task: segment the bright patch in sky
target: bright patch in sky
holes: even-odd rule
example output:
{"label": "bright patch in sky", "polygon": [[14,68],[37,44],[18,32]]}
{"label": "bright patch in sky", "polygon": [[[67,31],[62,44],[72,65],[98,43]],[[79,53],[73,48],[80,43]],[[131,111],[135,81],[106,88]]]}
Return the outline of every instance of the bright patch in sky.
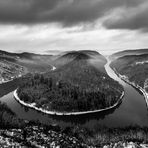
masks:
{"label": "bright patch in sky", "polygon": [[139,32],[134,31],[120,30],[107,30],[100,26],[100,27],[93,29],[83,30],[83,28],[79,27],[62,28],[56,25],[45,24],[43,25],[28,26],[24,25],[1,25],[0,28],[0,49],[15,52],[23,52],[23,51],[39,53],[51,53],[48,51],[59,50],[63,51],[74,50],[96,50],[101,53],[104,54],[108,54],[124,49],[143,48],[147,46],[148,46],[148,41],[147,43],[148,38],[147,34],[143,34]]}

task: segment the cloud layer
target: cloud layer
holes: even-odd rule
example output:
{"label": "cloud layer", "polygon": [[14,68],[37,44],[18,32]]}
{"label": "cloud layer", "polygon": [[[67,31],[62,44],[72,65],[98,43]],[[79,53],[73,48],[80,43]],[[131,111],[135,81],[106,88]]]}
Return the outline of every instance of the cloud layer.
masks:
{"label": "cloud layer", "polygon": [[50,23],[58,23],[64,26],[72,26],[82,24],[90,24],[103,18],[107,18],[102,22],[104,26],[109,29],[139,29],[144,28],[144,29],[148,28],[148,3],[145,2],[148,0],[0,0],[0,23],[17,24],[27,24]]}
{"label": "cloud layer", "polygon": [[136,7],[130,8],[132,9],[124,8],[120,9],[120,11],[118,11],[118,14],[116,18],[114,15],[111,16],[103,22],[103,24],[106,28],[111,29],[123,29],[136,30],[140,30],[144,32],[147,32],[148,30],[148,2],[143,2],[145,3],[142,3]]}
{"label": "cloud layer", "polygon": [[82,49],[86,50],[88,49],[97,50],[102,53],[112,53],[119,50],[137,48],[143,48],[148,47],[148,35],[147,37],[148,29],[148,0],[0,0],[0,49],[8,51],[26,51],[40,53],[51,50],[54,51],[77,50]]}

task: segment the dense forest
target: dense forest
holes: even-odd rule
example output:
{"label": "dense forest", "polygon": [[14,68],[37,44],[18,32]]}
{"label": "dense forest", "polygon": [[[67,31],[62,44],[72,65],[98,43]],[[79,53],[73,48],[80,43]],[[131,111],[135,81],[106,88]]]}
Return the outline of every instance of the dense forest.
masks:
{"label": "dense forest", "polygon": [[69,63],[61,67],[54,71],[52,71],[43,75],[38,74],[30,75],[24,79],[19,87],[18,94],[21,99],[22,100],[28,103],[36,103],[36,107],[41,107],[47,110],[53,111],[66,112],[86,111],[90,110],[101,109],[111,106],[116,103],[122,93],[123,89],[117,82],[113,80],[106,74],[101,72],[91,65],[89,63],[87,59],[81,59],[81,58],[72,61]]}

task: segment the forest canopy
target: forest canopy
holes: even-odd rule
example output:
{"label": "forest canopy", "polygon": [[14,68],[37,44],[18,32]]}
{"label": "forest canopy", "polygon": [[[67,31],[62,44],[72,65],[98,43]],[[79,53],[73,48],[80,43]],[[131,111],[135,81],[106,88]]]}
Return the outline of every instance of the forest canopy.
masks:
{"label": "forest canopy", "polygon": [[21,100],[28,103],[35,103],[37,107],[43,108],[47,110],[61,112],[68,112],[87,111],[101,109],[114,105],[120,97],[123,90],[122,86],[120,86],[117,82],[112,79],[105,73],[100,72],[100,71],[91,65],[89,63],[85,58],[80,60],[75,60],[65,65],[54,71],[49,72],[45,74],[37,74],[31,75],[24,79],[19,87],[18,94]]}

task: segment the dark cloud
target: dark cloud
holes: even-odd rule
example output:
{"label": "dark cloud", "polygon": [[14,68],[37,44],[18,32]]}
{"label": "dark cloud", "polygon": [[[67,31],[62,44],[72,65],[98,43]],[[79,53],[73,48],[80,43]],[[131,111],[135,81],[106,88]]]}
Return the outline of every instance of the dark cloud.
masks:
{"label": "dark cloud", "polygon": [[46,20],[42,20],[41,16],[40,18],[40,14],[44,12],[44,11],[51,10],[61,1],[59,0],[0,0],[0,22],[5,23],[35,23],[44,21],[48,21],[45,19]]}
{"label": "dark cloud", "polygon": [[[31,24],[51,22],[56,22],[60,23],[64,26],[70,26],[82,23],[91,23],[104,16],[109,14],[109,12],[110,12],[117,8],[128,7],[126,8],[131,8],[139,6],[141,3],[145,1],[146,0],[0,0],[0,22],[3,23],[12,23]],[[105,25],[106,27],[111,28],[115,26],[116,26],[113,21],[110,25],[110,23],[106,22]]]}
{"label": "dark cloud", "polygon": [[140,7],[137,7],[137,9],[135,9],[123,12],[124,14],[124,15],[122,14],[118,16],[120,17],[116,18],[110,18],[104,21],[104,23],[103,23],[106,28],[111,29],[122,29],[137,30],[146,31],[147,33],[148,29],[148,3],[146,3],[146,4]]}

